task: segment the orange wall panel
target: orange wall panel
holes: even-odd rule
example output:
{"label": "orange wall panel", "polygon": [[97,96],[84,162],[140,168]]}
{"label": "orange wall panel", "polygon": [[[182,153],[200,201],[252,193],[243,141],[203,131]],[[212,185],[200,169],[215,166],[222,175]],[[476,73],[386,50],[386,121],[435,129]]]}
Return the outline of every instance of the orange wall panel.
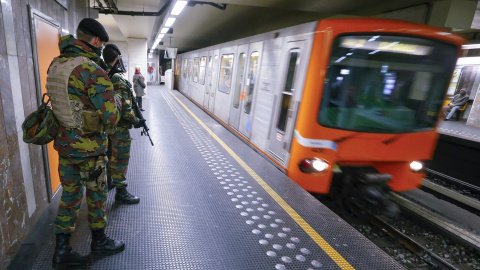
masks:
{"label": "orange wall panel", "polygon": [[[47,92],[45,87],[48,69],[53,58],[58,56],[60,53],[58,46],[59,37],[59,33],[57,28],[41,20],[37,20],[36,37],[39,68],[40,78],[42,89],[42,94]],[[60,185],[60,181],[58,173],[58,166],[59,160],[57,151],[53,147],[53,141],[47,145],[48,150],[51,187],[52,195]]]}

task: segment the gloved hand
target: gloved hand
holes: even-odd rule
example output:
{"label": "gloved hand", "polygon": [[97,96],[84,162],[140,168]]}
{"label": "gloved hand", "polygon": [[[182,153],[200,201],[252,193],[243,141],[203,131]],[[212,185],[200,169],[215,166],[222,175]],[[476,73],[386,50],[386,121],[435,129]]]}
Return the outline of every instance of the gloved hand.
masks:
{"label": "gloved hand", "polygon": [[146,121],[145,119],[139,119],[139,122],[133,126],[136,128],[141,128]]}

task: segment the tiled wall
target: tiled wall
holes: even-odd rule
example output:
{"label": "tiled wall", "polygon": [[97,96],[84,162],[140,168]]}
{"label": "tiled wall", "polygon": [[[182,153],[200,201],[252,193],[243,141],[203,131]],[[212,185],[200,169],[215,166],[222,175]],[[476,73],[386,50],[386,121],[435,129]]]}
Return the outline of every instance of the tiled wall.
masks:
{"label": "tiled wall", "polygon": [[[83,18],[88,16],[88,0],[68,0],[68,9],[64,8],[54,0],[2,0],[0,14],[0,269],[5,269],[16,253],[26,235],[48,204],[46,180],[41,146],[27,145],[22,142],[22,132],[19,125],[25,117],[37,108],[38,95],[35,83],[34,64],[31,39],[29,12],[29,6],[60,23],[61,27],[70,33],[74,33],[78,22]],[[25,164],[29,164],[29,168],[22,168]]]}

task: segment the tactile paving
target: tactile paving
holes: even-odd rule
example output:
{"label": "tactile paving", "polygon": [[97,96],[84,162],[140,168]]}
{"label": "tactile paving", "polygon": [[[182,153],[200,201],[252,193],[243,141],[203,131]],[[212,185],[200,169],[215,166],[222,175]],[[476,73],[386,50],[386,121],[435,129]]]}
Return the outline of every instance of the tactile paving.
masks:
{"label": "tactile paving", "polygon": [[[91,256],[87,269],[251,269],[403,269],[400,265],[292,181],[270,163],[202,111],[177,91],[168,91],[162,86],[149,86],[148,97],[144,98],[145,115],[155,146],[151,146],[148,138],[142,137],[138,129],[131,132],[133,136],[131,158],[127,176],[128,190],[142,199],[138,205],[119,205],[114,202],[114,191],[110,192],[106,208],[108,220],[107,234],[112,238],[126,242],[125,252],[106,257]],[[264,181],[275,191],[327,245],[322,247],[302,227],[259,183],[186,110],[179,102],[177,98],[198,116],[203,123],[219,137]],[[86,206],[83,202],[76,231],[71,240],[73,248],[82,254],[88,254],[91,239],[86,220]],[[33,269],[50,269],[54,248],[53,224],[49,224],[51,237],[36,260]],[[332,254],[344,260],[348,264],[339,264]]]}

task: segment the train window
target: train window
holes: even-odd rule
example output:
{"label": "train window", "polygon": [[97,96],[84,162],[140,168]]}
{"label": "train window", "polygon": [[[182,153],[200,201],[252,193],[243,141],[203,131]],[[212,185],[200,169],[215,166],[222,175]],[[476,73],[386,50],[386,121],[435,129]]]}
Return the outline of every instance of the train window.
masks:
{"label": "train window", "polygon": [[328,67],[318,119],[319,123],[324,126],[356,131],[376,133],[402,133],[434,129],[456,61],[457,51],[455,45],[436,40],[407,36],[374,34],[376,35],[346,35],[337,37],[334,41]]}
{"label": "train window", "polygon": [[294,88],[294,80],[297,68],[298,68],[300,58],[299,55],[300,53],[298,49],[291,50],[289,55],[287,75],[286,77],[284,89],[282,93],[282,97],[281,106],[277,123],[277,130],[284,133],[286,129],[288,113],[290,109],[292,98],[294,91],[293,86]]}
{"label": "train window", "polygon": [[247,85],[247,91],[245,99],[244,112],[247,114],[249,114],[251,110],[251,106],[253,98],[253,94],[255,83],[257,69],[258,63],[259,53],[257,52],[252,52],[250,56],[248,72],[248,79],[246,83]]}
{"label": "train window", "polygon": [[193,80],[194,82],[198,82],[199,72],[199,58],[194,58],[193,71]]}
{"label": "train window", "polygon": [[199,78],[199,82],[202,86],[203,85],[205,84],[205,80],[206,66],[207,57],[201,57],[200,61]]}
{"label": "train window", "polygon": [[230,94],[232,75],[232,70],[234,58],[234,54],[226,54],[221,56],[221,61],[220,74],[218,90],[225,93]]}
{"label": "train window", "polygon": [[[245,65],[246,55],[245,53],[241,53],[239,57],[239,61],[238,63],[236,80],[234,98],[233,106],[236,108],[239,108],[240,94],[241,93],[243,88],[244,70]],[[244,98],[244,94],[243,93],[242,98]]]}
{"label": "train window", "polygon": [[183,78],[187,79],[185,78],[187,78],[187,73],[188,59],[184,59],[183,62]]}

